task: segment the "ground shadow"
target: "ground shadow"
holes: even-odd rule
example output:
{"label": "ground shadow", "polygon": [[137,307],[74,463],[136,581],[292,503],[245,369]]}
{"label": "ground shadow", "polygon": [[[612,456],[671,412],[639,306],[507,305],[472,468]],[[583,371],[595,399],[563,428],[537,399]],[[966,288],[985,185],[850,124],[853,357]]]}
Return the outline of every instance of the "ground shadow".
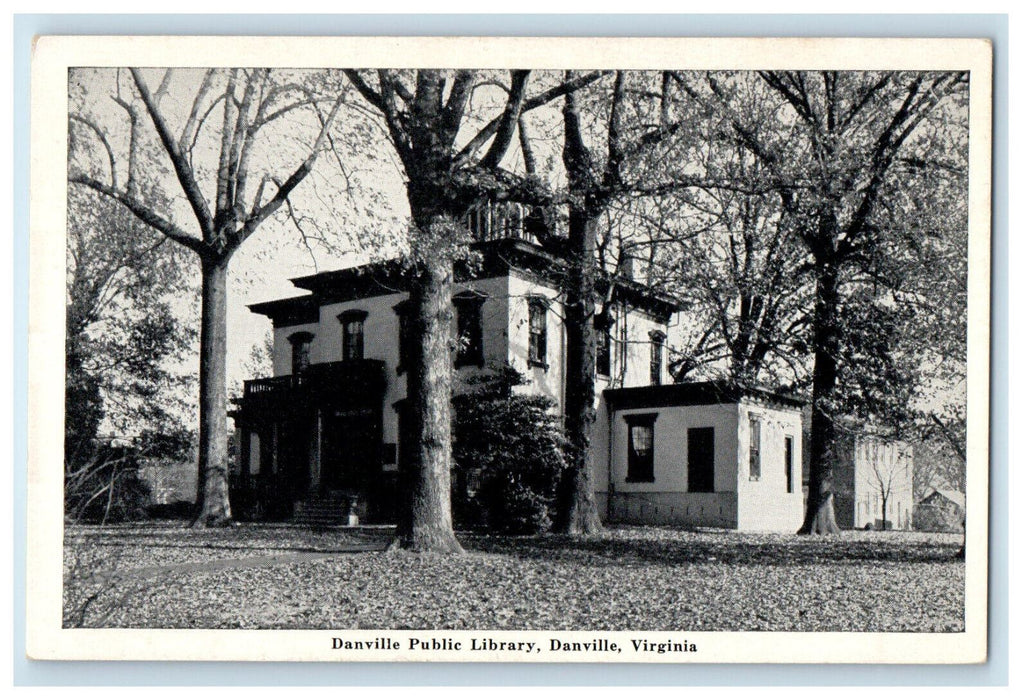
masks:
{"label": "ground shadow", "polygon": [[586,537],[548,535],[520,538],[504,538],[470,534],[461,539],[467,550],[525,558],[575,562],[591,565],[622,565],[631,560],[678,566],[689,563],[764,566],[772,565],[787,566],[819,564],[863,564],[871,562],[898,563],[955,563],[955,544],[891,540],[885,537],[872,540],[853,540],[842,538],[786,537],[748,542],[736,537],[712,533],[698,533],[696,537],[686,534],[689,539],[656,538],[648,537],[612,538],[601,535]]}

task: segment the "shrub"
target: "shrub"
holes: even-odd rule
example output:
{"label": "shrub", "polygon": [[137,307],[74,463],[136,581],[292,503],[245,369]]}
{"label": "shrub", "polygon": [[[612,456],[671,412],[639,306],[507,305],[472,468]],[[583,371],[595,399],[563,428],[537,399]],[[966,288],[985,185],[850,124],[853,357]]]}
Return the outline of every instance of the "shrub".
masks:
{"label": "shrub", "polygon": [[454,397],[452,501],[455,521],[459,527],[486,527],[495,532],[510,534],[528,534],[549,530],[558,481],[564,466],[563,447],[564,441],[552,400],[542,396],[516,393],[514,387],[526,383],[520,374],[507,366],[469,381],[468,391]]}
{"label": "shrub", "polygon": [[65,478],[65,518],[70,521],[95,523],[120,522],[147,518],[150,499],[150,490],[146,483],[140,479],[138,455],[134,448],[100,444],[87,459],[76,465],[66,465]]}
{"label": "shrub", "polygon": [[487,528],[493,532],[516,535],[546,532],[551,528],[552,522],[550,511],[553,504],[553,496],[540,493],[522,484],[496,479],[490,482],[482,489],[479,501],[483,505]]}

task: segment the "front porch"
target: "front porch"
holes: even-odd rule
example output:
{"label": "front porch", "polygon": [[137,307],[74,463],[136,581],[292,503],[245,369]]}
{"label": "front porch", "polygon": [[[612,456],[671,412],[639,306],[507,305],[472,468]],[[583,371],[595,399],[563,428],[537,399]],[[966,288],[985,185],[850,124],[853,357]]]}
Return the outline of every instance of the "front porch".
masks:
{"label": "front porch", "polygon": [[310,365],[298,374],[247,381],[234,413],[240,445],[238,467],[231,481],[230,501],[237,519],[254,521],[317,520],[319,524],[349,524],[392,521],[395,513],[396,469],[383,470],[384,463],[395,464],[395,456],[387,455],[382,442],[382,414],[386,383],[384,362],[373,360],[352,360]]}

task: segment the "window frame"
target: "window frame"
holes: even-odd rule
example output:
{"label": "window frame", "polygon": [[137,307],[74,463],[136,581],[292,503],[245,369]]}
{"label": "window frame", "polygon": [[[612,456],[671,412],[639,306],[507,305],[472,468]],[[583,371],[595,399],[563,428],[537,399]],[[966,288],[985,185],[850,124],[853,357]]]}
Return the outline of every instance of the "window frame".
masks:
{"label": "window frame", "polygon": [[[627,430],[626,435],[626,483],[655,483],[656,423],[658,413],[647,413],[623,415]],[[643,456],[637,448],[634,433],[634,428],[641,428],[649,430],[649,452]]]}
{"label": "window frame", "polygon": [[[547,371],[549,366],[547,362],[547,335],[547,313],[549,309],[549,304],[545,297],[531,295],[528,299],[528,336],[527,363],[530,368],[537,367]],[[534,330],[534,319],[538,319],[540,323],[540,328]],[[538,339],[534,343],[534,336]]]}
{"label": "window frame", "polygon": [[[484,367],[484,338],[482,313],[486,295],[473,290],[468,290],[453,296],[456,319],[457,348],[454,364],[456,368],[471,366]],[[472,319],[472,337],[474,342],[466,346],[462,344],[463,330],[462,325]]]}
{"label": "window frame", "polygon": [[411,305],[410,300],[405,299],[392,307],[397,317],[397,336],[398,362],[396,370],[398,375],[404,373],[407,369],[411,360],[410,356],[411,332]]}
{"label": "window frame", "polygon": [[650,384],[657,387],[663,383],[664,374],[665,352],[665,343],[667,336],[663,331],[655,330],[649,334],[650,340]]}
{"label": "window frame", "polygon": [[750,481],[760,481],[761,477],[761,416],[756,413],[748,413],[749,433],[749,445],[748,449],[749,459],[749,477]]}
{"label": "window frame", "polygon": [[[353,309],[338,314],[337,318],[341,325],[341,361],[357,361],[365,359],[364,334],[364,325],[369,313],[365,310]],[[351,324],[358,324],[356,333],[351,334]],[[357,352],[348,356],[348,349],[356,348]],[[352,342],[355,337],[357,342]]]}
{"label": "window frame", "polygon": [[[611,330],[614,325],[614,320],[610,315],[596,314],[594,318],[594,326],[597,338],[596,351],[596,372],[598,376],[610,378],[612,374],[612,335]],[[602,366],[602,358],[604,361]]]}
{"label": "window frame", "polygon": [[[291,374],[296,375],[301,373],[311,366],[310,357],[311,344],[315,336],[311,331],[299,331],[290,335],[287,339],[291,346]],[[298,351],[303,350],[303,363],[299,362]]]}

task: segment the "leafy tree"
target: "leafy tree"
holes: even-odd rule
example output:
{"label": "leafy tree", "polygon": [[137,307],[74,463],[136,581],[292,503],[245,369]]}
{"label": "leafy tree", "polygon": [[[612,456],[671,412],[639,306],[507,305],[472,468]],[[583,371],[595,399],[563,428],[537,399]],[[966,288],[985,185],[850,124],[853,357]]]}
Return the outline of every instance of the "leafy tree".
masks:
{"label": "leafy tree", "polygon": [[[846,327],[860,318],[860,314],[847,316],[846,299],[853,290],[866,287],[884,253],[905,232],[926,233],[911,223],[920,215],[903,200],[912,186],[910,172],[924,169],[947,156],[943,141],[933,132],[931,116],[950,111],[961,111],[968,75],[959,73],[766,71],[753,75],[711,73],[678,75],[679,82],[692,98],[724,117],[724,137],[744,145],[769,171],[772,184],[781,192],[792,235],[802,242],[809,256],[814,288],[808,347],[813,358],[812,395],[811,481],[802,533],[836,532],[832,498],[832,458],[836,432],[834,418],[846,410],[839,393],[848,331],[853,339],[875,335]],[[740,108],[743,85],[756,78],[786,107],[780,126],[770,136],[749,112]],[[955,208],[944,208],[943,215],[952,216]]]}
{"label": "leafy tree", "polygon": [[[100,430],[124,436],[144,430],[161,431],[176,425],[183,411],[177,398],[188,381],[176,368],[195,336],[171,306],[175,295],[190,294],[190,280],[179,274],[177,254],[123,208],[89,191],[70,190],[68,200],[66,340],[66,407],[65,448],[66,460],[73,469],[92,457]],[[152,399],[159,391],[164,396],[160,402]]]}
{"label": "leafy tree", "polygon": [[[809,307],[810,278],[805,247],[792,235],[789,202],[774,185],[769,170],[745,145],[722,136],[725,118],[717,112],[691,104],[693,122],[688,134],[683,134],[685,157],[702,181],[698,186],[671,190],[655,203],[663,236],[649,238],[648,276],[653,284],[671,291],[682,300],[686,331],[677,348],[671,348],[672,372],[678,382],[716,377],[744,386],[765,384],[801,387],[809,377],[803,352],[796,352],[806,333]],[[774,133],[777,100],[752,89],[740,109],[748,108],[756,130],[763,134]]]}
{"label": "leafy tree", "polygon": [[[329,74],[297,76],[265,69],[210,69],[202,73],[163,71],[156,90],[142,69],[130,68],[127,82],[121,69],[115,72],[113,101],[122,110],[124,121],[109,133],[96,116],[86,109],[70,114],[71,129],[77,124],[95,139],[101,158],[71,157],[69,181],[115,201],[159,234],[196,256],[201,275],[201,314],[199,390],[200,444],[196,526],[223,525],[231,520],[228,496],[226,364],[226,285],[229,260],[245,241],[282,207],[311,171],[330,138],[330,131],[348,91]],[[140,184],[145,175],[164,171],[170,161],[175,185],[161,180],[163,199],[148,198],[149,191]],[[186,201],[195,223],[193,227],[181,226],[165,204],[177,194]],[[290,153],[282,148],[298,134],[311,135]],[[321,97],[319,79],[330,86],[333,98]],[[177,80],[200,78],[191,88]],[[204,191],[215,192],[210,200]],[[154,133],[146,131],[148,121]]]}

